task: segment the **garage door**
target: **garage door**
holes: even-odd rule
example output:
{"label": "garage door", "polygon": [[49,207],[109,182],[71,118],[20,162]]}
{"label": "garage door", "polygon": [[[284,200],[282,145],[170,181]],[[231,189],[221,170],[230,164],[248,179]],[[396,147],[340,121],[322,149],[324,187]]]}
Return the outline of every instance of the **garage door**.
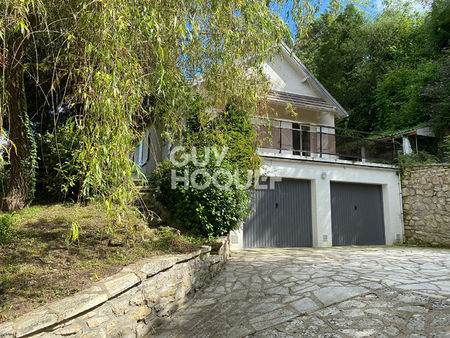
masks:
{"label": "garage door", "polygon": [[244,247],[249,248],[280,247],[312,247],[311,195],[310,182],[303,180],[284,179],[280,182],[276,182],[274,190],[255,190],[253,196],[253,213],[245,223],[243,228],[244,240]]}
{"label": "garage door", "polygon": [[334,246],[357,245],[380,245],[385,244],[384,223],[382,196],[382,190],[380,185],[359,184],[331,182],[331,205],[332,227],[332,242]]}

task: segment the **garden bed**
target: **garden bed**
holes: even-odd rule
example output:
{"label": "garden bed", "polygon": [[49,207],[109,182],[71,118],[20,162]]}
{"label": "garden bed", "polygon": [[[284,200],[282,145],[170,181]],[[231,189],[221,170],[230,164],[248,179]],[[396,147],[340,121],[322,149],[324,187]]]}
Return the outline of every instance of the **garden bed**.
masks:
{"label": "garden bed", "polygon": [[[13,215],[12,234],[7,242],[0,245],[0,322],[12,319],[50,301],[70,295],[87,288],[100,279],[116,273],[125,266],[141,258],[170,253],[187,253],[199,249],[203,239],[181,234],[178,230],[167,228],[152,229],[141,231],[146,227],[139,218],[132,216],[125,220],[127,225],[138,229],[132,239],[118,233],[114,236],[109,235],[103,230],[108,226],[105,211],[101,204],[93,203],[86,206],[75,204],[60,204],[29,207]],[[71,225],[74,220],[78,222],[80,229],[79,243],[69,242]]]}

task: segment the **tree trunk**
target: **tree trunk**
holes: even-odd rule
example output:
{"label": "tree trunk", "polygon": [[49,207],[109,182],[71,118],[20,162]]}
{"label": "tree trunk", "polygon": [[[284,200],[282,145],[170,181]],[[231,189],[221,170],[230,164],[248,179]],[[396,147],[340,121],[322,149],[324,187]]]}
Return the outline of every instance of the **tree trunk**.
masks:
{"label": "tree trunk", "polygon": [[24,68],[22,60],[28,40],[19,34],[15,34],[9,47],[7,59],[3,66],[6,67],[5,87],[8,95],[6,111],[7,111],[7,117],[5,121],[9,139],[12,145],[9,152],[10,170],[10,181],[3,207],[8,211],[18,210],[24,208],[28,202],[28,195],[30,187],[30,180],[33,176],[32,171],[35,169],[30,165],[31,161],[32,151],[26,124],[29,123],[26,110],[26,106],[23,76]]}
{"label": "tree trunk", "polygon": [[10,150],[10,181],[6,198],[6,210],[11,211],[22,209],[27,204],[27,200],[29,188],[29,179],[32,175],[29,171],[34,169],[26,163],[31,161],[31,146],[28,137],[26,124],[28,120],[26,115],[25,104],[25,99],[23,96],[23,67],[21,66],[14,67],[15,71],[10,73],[7,79],[7,91],[9,95],[8,104],[8,125],[9,139],[13,145]]}

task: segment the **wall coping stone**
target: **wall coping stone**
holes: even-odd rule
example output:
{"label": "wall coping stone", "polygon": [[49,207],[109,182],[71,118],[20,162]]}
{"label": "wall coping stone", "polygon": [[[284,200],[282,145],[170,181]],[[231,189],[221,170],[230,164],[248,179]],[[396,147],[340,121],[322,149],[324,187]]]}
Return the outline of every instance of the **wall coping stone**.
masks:
{"label": "wall coping stone", "polygon": [[[155,275],[170,268],[179,263],[182,263],[211,252],[211,246],[202,246],[201,249],[186,254],[170,255],[164,255],[142,259],[137,262],[124,267],[120,272],[97,282],[92,287],[65,298],[46,304],[23,315],[11,321],[0,324],[0,338],[7,337],[21,337],[39,333],[46,329],[54,326],[86,312],[97,307],[111,299],[115,298],[121,294]],[[227,237],[221,238],[222,245],[226,244]],[[214,258],[213,262],[217,262]]]}
{"label": "wall coping stone", "polygon": [[429,164],[416,164],[408,165],[406,168],[406,169],[418,167],[441,167],[439,166],[446,167],[450,167],[450,163],[431,163]]}

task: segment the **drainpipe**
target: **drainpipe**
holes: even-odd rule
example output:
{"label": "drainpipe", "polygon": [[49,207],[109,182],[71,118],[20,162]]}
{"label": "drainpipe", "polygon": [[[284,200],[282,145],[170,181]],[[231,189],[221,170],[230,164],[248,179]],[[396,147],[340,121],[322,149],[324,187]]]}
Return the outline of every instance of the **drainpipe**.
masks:
{"label": "drainpipe", "polygon": [[401,226],[401,234],[402,240],[401,238],[402,243],[405,243],[406,239],[405,237],[404,222],[403,202],[402,186],[401,183],[402,177],[400,171],[398,171],[398,174],[399,178],[398,182],[400,197],[400,208]]}

